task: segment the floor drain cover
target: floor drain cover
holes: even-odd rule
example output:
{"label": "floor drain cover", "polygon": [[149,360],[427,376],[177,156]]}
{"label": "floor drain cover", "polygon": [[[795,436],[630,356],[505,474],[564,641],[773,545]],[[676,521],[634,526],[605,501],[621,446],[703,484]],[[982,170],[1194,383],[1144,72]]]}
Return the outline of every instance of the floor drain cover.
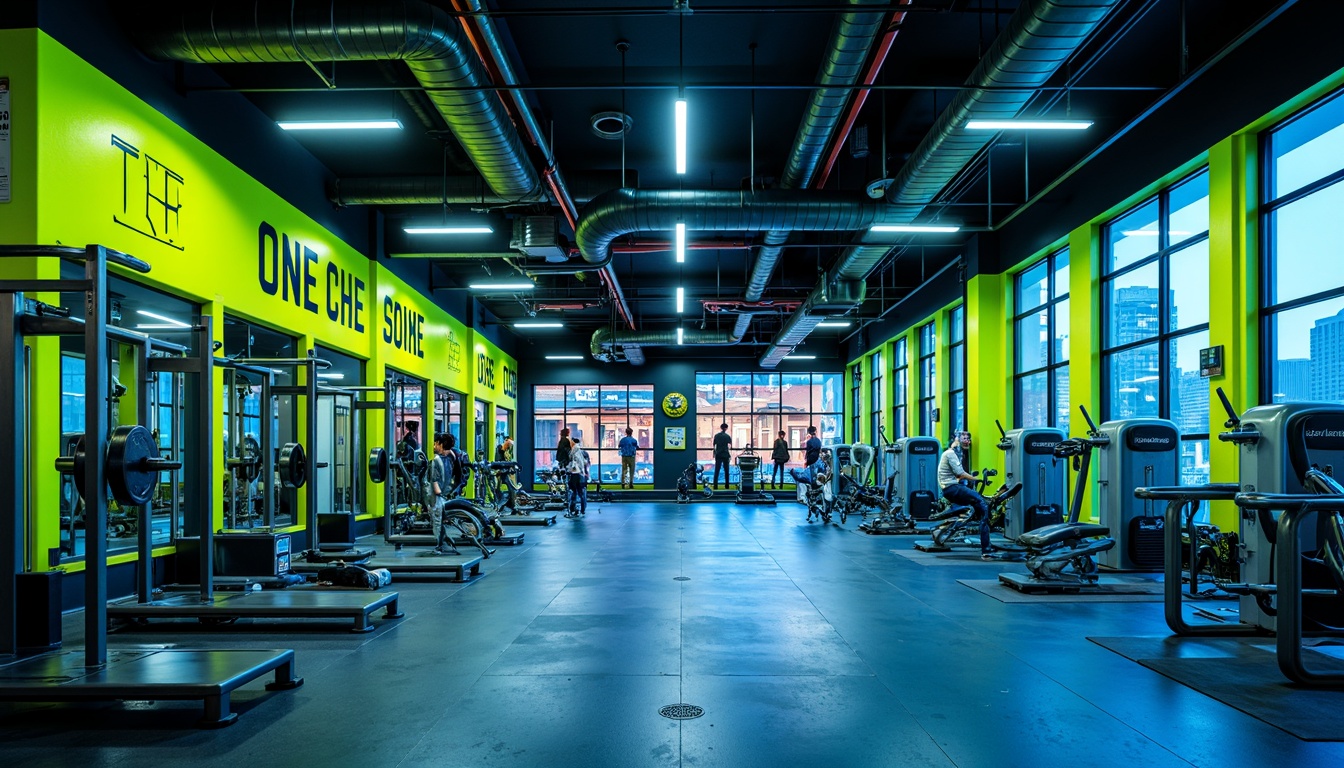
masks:
{"label": "floor drain cover", "polygon": [[677,543],[687,543],[687,540],[677,540]]}
{"label": "floor drain cover", "polygon": [[690,580],[690,577],[684,576],[677,576],[679,577],[674,577],[674,580],[682,581],[686,581]]}
{"label": "floor drain cover", "polygon": [[659,714],[667,718],[677,720],[686,720],[701,717],[704,713],[704,708],[695,705],[682,703],[662,707],[659,711]]}

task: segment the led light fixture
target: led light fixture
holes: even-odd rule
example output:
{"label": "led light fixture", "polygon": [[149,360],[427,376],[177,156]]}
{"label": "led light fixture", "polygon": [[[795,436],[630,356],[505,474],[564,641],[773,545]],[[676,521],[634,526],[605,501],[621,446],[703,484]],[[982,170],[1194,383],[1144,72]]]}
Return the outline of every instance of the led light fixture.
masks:
{"label": "led light fixture", "polygon": [[873,225],[869,231],[875,233],[954,233],[959,231],[961,227],[954,225],[909,225]]}
{"label": "led light fixture", "polygon": [[788,354],[790,355],[785,355],[783,359],[788,360],[815,360],[817,356],[813,355],[808,355]]}
{"label": "led light fixture", "polygon": [[403,228],[406,234],[442,234],[453,235],[476,234],[490,234],[494,232],[490,226],[478,225],[474,226],[407,226]]}
{"label": "led light fixture", "polygon": [[847,328],[852,324],[848,321],[824,321],[819,323],[818,323],[816,327],[821,328]]}
{"label": "led light fixture", "polygon": [[505,290],[509,291],[524,290],[531,290],[535,288],[534,283],[516,282],[512,283],[504,282],[499,283],[473,283],[468,285],[471,290]]}
{"label": "led light fixture", "polygon": [[580,355],[546,355],[545,360],[570,361],[577,361],[585,359]]}
{"label": "led light fixture", "polygon": [[677,98],[675,105],[675,138],[676,174],[685,174],[687,170],[687,136],[688,110],[686,98]]}
{"label": "led light fixture", "polygon": [[337,372],[325,372],[323,373],[318,373],[316,378],[323,379],[342,380],[345,374]]}
{"label": "led light fixture", "polygon": [[1082,120],[968,120],[965,125],[966,130],[1084,130],[1092,126],[1092,121]]}
{"label": "led light fixture", "polygon": [[684,297],[685,295],[684,288],[679,286],[676,290],[676,312],[681,314],[684,310]]}
{"label": "led light fixture", "polygon": [[402,129],[403,127],[399,120],[391,119],[381,119],[377,120],[289,121],[278,121],[277,125],[282,129],[288,131],[337,130],[377,130]]}
{"label": "led light fixture", "polygon": [[678,222],[675,226],[675,257],[677,263],[685,263],[686,241],[686,231],[685,224]]}
{"label": "led light fixture", "polygon": [[[191,325],[173,318],[145,310],[137,310],[137,314],[167,323],[167,327],[190,328]],[[136,326],[140,328],[145,326]]]}
{"label": "led light fixture", "polygon": [[677,345],[683,345],[684,337],[684,329],[678,326],[676,335],[677,337]]}
{"label": "led light fixture", "polygon": [[516,328],[533,329],[563,328],[565,324],[557,322],[515,322],[512,326]]}

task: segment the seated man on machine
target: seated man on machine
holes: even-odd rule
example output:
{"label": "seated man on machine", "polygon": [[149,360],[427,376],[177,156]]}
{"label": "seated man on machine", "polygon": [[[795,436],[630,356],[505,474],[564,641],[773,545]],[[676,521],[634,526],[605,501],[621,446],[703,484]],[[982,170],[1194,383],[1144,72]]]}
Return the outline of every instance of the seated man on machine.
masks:
{"label": "seated man on machine", "polygon": [[937,480],[943,495],[951,504],[973,507],[978,515],[981,556],[983,560],[993,560],[993,549],[990,544],[990,525],[988,505],[984,497],[962,482],[973,481],[975,477],[966,471],[962,462],[962,452],[971,446],[971,432],[959,429],[954,435],[951,443],[940,459],[937,472]]}
{"label": "seated man on machine", "polygon": [[817,479],[828,472],[831,453],[829,449],[818,451],[817,459],[801,469],[796,468],[788,470],[795,481],[798,501],[805,504],[807,489],[812,487],[816,483]]}

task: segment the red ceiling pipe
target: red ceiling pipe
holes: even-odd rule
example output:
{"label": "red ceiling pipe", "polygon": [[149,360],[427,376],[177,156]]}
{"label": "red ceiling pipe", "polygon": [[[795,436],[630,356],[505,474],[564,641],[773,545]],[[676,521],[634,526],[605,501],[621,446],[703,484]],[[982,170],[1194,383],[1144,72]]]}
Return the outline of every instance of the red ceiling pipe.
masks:
{"label": "red ceiling pipe", "polygon": [[[577,229],[577,206],[559,178],[558,168],[554,164],[549,148],[543,144],[543,138],[535,132],[535,121],[522,118],[521,112],[526,109],[521,93],[514,91],[512,95],[514,109],[509,109],[509,100],[501,98],[515,125],[522,125],[524,134],[540,151],[547,164],[543,174],[545,182],[561,209],[571,228]],[[473,17],[467,14],[471,9],[467,0],[452,0],[453,9],[462,14],[459,18],[465,33],[494,82],[498,83],[506,80],[484,41]],[[636,327],[628,306],[612,268],[608,266],[598,272],[599,278],[610,294],[618,313],[632,331]]]}
{"label": "red ceiling pipe", "polygon": [[706,300],[701,302],[704,308],[711,313],[724,312],[737,312],[745,310],[773,310],[792,311],[797,309],[804,302],[798,301],[764,301],[752,302],[728,300]]}
{"label": "red ceiling pipe", "polygon": [[[840,129],[836,134],[823,166],[815,176],[813,186],[816,190],[823,188],[843,146],[870,92],[867,87],[857,91]],[[874,56],[862,78],[862,83],[868,87],[874,83],[896,38],[906,14],[905,12],[894,12],[887,29],[877,48]],[[899,0],[900,5],[910,5],[913,0]]]}

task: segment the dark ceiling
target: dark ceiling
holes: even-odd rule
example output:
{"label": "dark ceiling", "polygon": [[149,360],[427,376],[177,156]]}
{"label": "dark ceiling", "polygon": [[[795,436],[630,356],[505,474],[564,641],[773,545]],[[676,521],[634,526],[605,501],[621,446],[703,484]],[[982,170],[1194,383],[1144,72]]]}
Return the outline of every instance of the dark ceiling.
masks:
{"label": "dark ceiling", "polygon": [[[628,172],[628,185],[648,189],[750,189],[776,186],[816,80],[837,14],[852,4],[811,0],[694,0],[679,13],[671,1],[570,4],[551,0],[496,1],[486,5],[501,46],[565,176],[578,180],[595,171]],[[966,229],[955,235],[905,237],[868,278],[868,300],[850,314],[859,323],[875,317],[961,255],[967,240],[993,228],[1268,12],[1282,0],[1124,0],[1032,99],[1021,115],[1094,120],[1089,131],[1030,136],[1001,134],[945,187],[929,209]],[[273,120],[398,117],[405,130],[362,134],[335,132],[276,135],[276,141],[298,141],[340,180],[391,176],[460,177],[477,172],[403,63],[362,62],[185,65],[180,76],[185,90],[237,89]],[[864,4],[891,24],[893,13],[906,14],[825,188],[856,191],[897,173],[1011,18],[1018,0],[917,0],[912,3]],[[670,252],[619,253],[611,264],[640,331],[666,331],[678,326],[730,329],[736,317],[702,310],[702,300],[741,300],[761,232],[691,232],[687,264],[675,265]],[[518,330],[522,341],[565,352],[582,352],[593,329],[621,324],[596,273],[538,275],[536,292],[486,295],[481,299],[501,321],[562,318],[568,328],[558,334]],[[444,237],[412,237],[399,232],[406,221],[434,221],[489,209],[507,234],[506,218],[537,214],[555,217],[570,245],[575,235],[557,206],[535,202],[522,204],[382,205],[386,252],[400,254],[458,252],[466,247]],[[849,240],[848,233],[795,233],[763,297],[768,301],[801,301]],[[516,276],[521,259],[435,260],[434,288],[451,292],[485,276]],[[683,177],[673,172],[673,103],[680,85],[689,101],[689,169]],[[756,357],[788,318],[781,312],[756,316],[742,346],[714,353]],[[634,120],[625,141],[598,138],[589,126],[593,114],[622,110]],[[813,331],[808,351],[828,355],[851,329]],[[478,18],[462,0],[430,0],[453,24]],[[508,253],[506,233],[466,248],[480,253]],[[674,312],[673,293],[678,284],[688,293],[685,315]],[[617,242],[670,240],[671,232],[647,232]],[[866,153],[856,144],[866,134]]]}

